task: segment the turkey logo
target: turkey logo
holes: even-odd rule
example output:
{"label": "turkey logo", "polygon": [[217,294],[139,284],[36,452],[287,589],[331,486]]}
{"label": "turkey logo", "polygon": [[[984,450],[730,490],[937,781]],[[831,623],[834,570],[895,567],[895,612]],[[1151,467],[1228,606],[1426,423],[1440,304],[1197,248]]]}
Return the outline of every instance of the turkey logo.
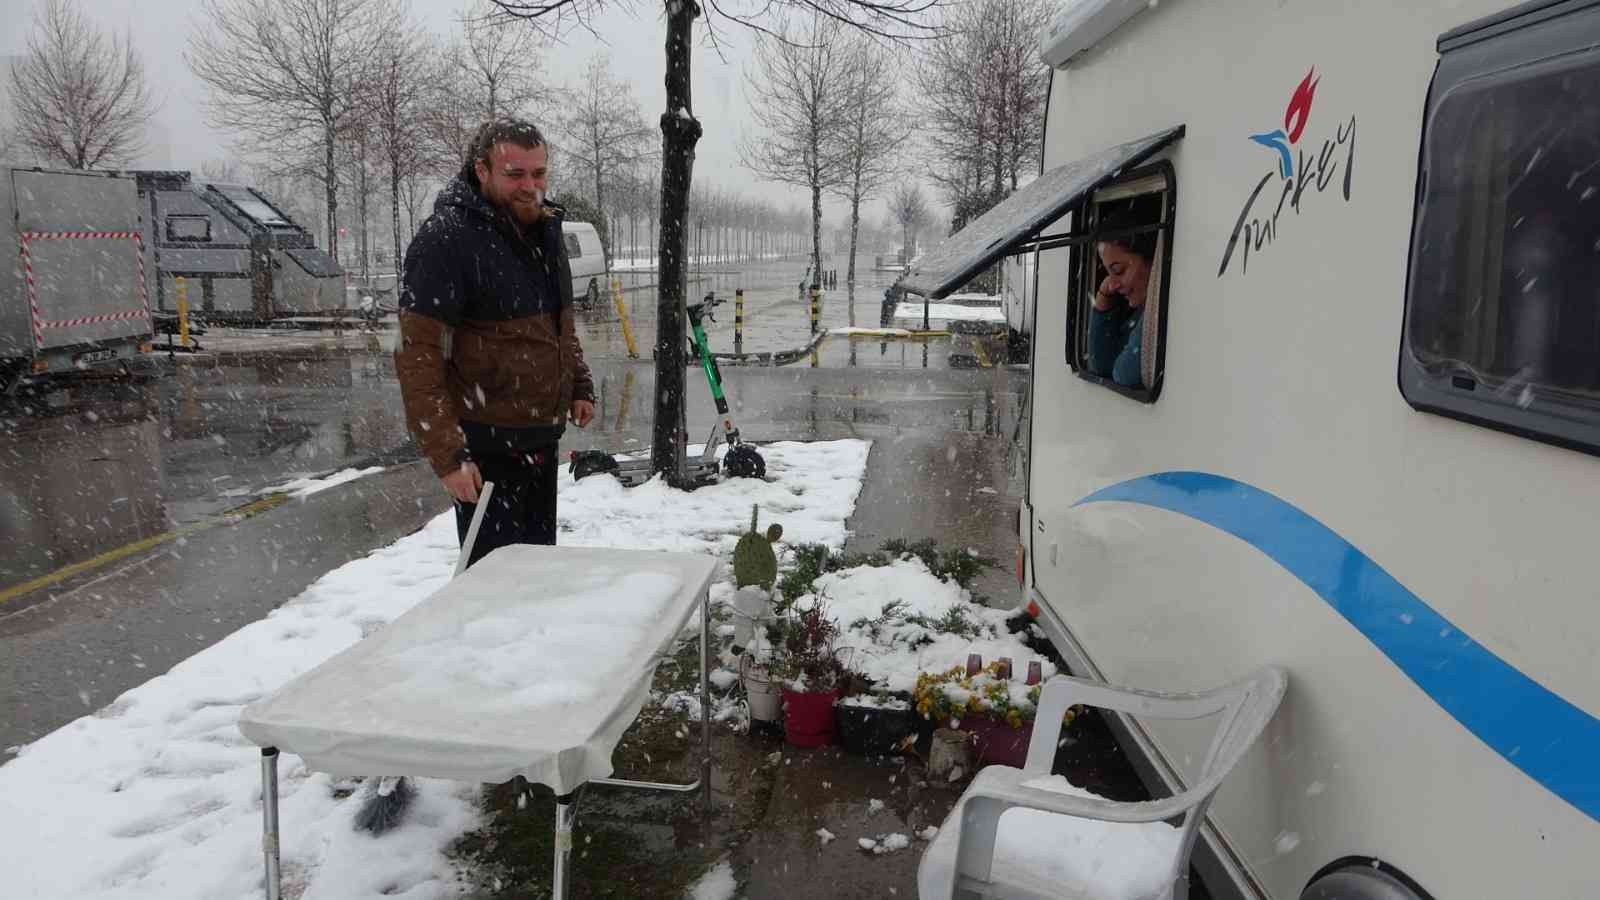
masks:
{"label": "turkey logo", "polygon": [[1292,178],[1294,173],[1294,161],[1291,148],[1298,143],[1309,120],[1318,80],[1313,67],[1296,88],[1285,111],[1283,128],[1250,136],[1250,140],[1273,150],[1279,155],[1280,171],[1284,178]]}

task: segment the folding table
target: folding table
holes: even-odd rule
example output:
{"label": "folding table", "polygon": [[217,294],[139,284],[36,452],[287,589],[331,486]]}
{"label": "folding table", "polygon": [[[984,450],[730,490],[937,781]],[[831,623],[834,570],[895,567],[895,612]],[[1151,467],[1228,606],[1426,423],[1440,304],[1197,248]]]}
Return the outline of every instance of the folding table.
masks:
{"label": "folding table", "polygon": [[[264,848],[267,898],[279,899],[278,752],[297,753],[309,769],[340,775],[411,776],[500,784],[518,775],[550,787],[556,794],[553,897],[566,898],[576,790],[585,783],[688,793],[709,785],[709,586],[718,560],[711,556],[664,552],[516,545],[497,549],[383,629],[242,710],[239,730],[262,749]],[[701,777],[688,785],[611,779],[613,750],[642,708],[656,665],[671,649],[697,605],[700,609]]]}

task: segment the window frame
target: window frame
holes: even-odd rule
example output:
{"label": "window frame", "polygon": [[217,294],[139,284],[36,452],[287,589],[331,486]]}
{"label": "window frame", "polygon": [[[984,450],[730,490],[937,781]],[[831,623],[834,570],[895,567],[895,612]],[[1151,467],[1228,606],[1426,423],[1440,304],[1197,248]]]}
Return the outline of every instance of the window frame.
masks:
{"label": "window frame", "polygon": [[1420,309],[1413,292],[1419,281],[1423,245],[1439,238],[1436,232],[1425,233],[1436,118],[1444,105],[1461,92],[1488,91],[1565,71],[1600,71],[1600,4],[1592,3],[1563,10],[1550,9],[1558,4],[1529,4],[1525,10],[1513,10],[1486,25],[1470,24],[1447,33],[1439,39],[1440,57],[1423,103],[1416,178],[1396,368],[1396,386],[1404,401],[1415,410],[1593,455],[1600,455],[1600,399],[1578,403],[1541,393],[1537,408],[1498,397],[1494,385],[1456,370],[1433,374],[1413,350],[1414,318]]}
{"label": "window frame", "polygon": [[[1073,233],[1069,242],[1067,317],[1065,351],[1066,363],[1079,379],[1101,386],[1137,402],[1151,405],[1158,401],[1164,386],[1175,225],[1176,197],[1178,182],[1174,165],[1166,158],[1139,166],[1086,195],[1072,210]],[[1093,248],[1101,235],[1096,217],[1089,215],[1104,201],[1096,199],[1119,187],[1155,177],[1163,178],[1165,185],[1161,190],[1128,195],[1132,197],[1164,193],[1161,222],[1131,230],[1127,229],[1105,235],[1115,237],[1158,230],[1164,233],[1161,260],[1162,277],[1160,282],[1153,385],[1137,388],[1117,384],[1112,378],[1095,375],[1086,368],[1079,331],[1087,328],[1087,309],[1092,289],[1088,283],[1094,271]],[[1035,307],[1040,301],[1036,291]]]}
{"label": "window frame", "polygon": [[[212,242],[212,233],[210,217],[202,214],[169,214],[165,217],[166,233],[166,242],[207,243]],[[204,223],[204,237],[179,237],[174,235],[173,228],[174,223],[179,220],[186,222],[198,221]]]}
{"label": "window frame", "polygon": [[576,232],[565,232],[563,235],[563,243],[569,260],[582,258],[585,255],[582,248],[582,242],[579,236]]}

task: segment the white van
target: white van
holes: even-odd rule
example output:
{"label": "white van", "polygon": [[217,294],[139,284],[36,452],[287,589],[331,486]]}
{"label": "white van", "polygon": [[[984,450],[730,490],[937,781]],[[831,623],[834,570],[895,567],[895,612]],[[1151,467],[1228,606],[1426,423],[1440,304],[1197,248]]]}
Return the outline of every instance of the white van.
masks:
{"label": "white van", "polygon": [[584,222],[563,221],[563,235],[573,279],[573,297],[582,308],[591,308],[601,301],[602,293],[607,290],[606,279],[609,272],[602,243],[594,225]]}
{"label": "white van", "polygon": [[[1043,175],[926,256],[904,282],[908,290],[939,298],[1006,253],[1037,253],[1026,487],[1020,520],[1027,605],[1078,675],[1166,691],[1211,688],[1271,663],[1290,672],[1289,692],[1267,733],[1217,794],[1195,859],[1213,895],[1294,900],[1600,898],[1600,593],[1594,572],[1600,485],[1600,1],[1395,3],[1390,0],[1076,0],[1045,40],[1052,72]],[[1115,715],[1125,746],[1159,794],[1180,789],[1205,757],[1211,723],[1160,723]],[[1121,299],[1102,315],[1091,304],[1103,273],[1097,247],[1114,238],[1145,246],[1149,283],[1142,306]],[[1114,365],[1088,345],[1098,315],[1122,318]]]}

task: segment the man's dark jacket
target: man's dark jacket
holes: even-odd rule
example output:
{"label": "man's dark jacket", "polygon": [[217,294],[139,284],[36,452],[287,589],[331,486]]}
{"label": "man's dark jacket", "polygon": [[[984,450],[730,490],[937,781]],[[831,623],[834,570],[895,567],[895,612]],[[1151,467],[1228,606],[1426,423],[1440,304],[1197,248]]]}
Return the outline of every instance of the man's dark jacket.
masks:
{"label": "man's dark jacket", "polygon": [[524,452],[559,441],[572,401],[594,400],[593,381],[579,345],[573,315],[570,269],[562,236],[560,207],[546,203],[546,215],[526,229],[492,206],[482,194],[470,165],[443,191],[406,252],[400,301],[400,339],[395,358],[408,424],[437,475],[447,475],[472,455]]}

